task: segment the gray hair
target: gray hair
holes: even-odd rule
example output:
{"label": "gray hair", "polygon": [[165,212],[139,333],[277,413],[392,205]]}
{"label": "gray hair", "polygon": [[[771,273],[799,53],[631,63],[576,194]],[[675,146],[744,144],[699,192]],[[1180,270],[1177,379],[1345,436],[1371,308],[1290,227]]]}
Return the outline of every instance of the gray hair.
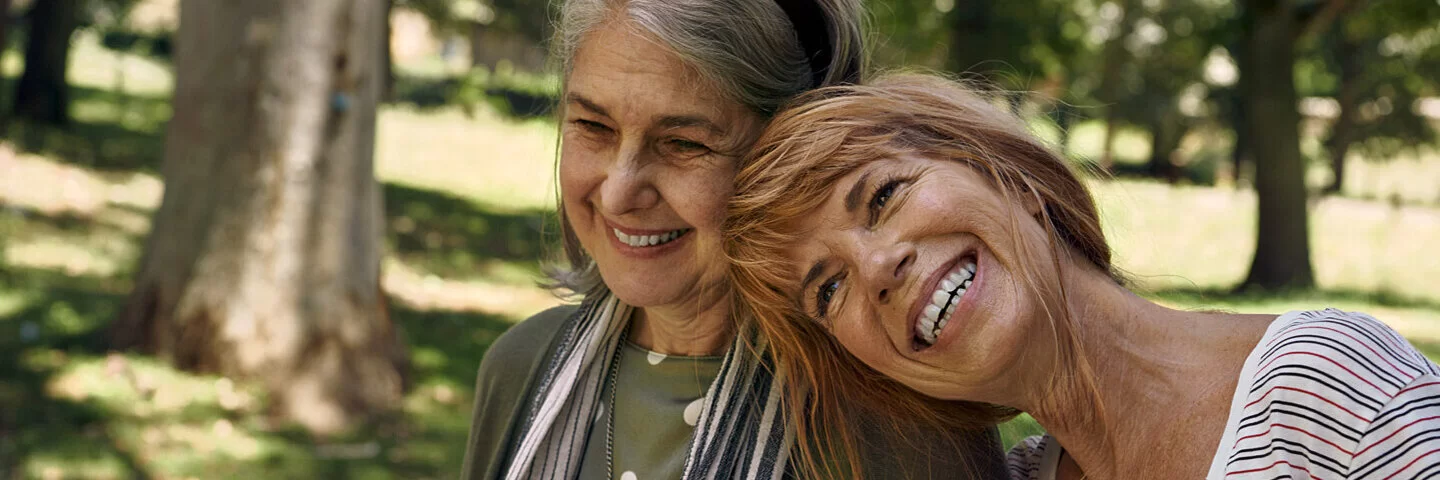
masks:
{"label": "gray hair", "polygon": [[[848,81],[860,82],[866,65],[863,44],[863,14],[860,0],[812,0],[826,17],[831,54],[821,85],[815,85],[812,68],[795,27],[777,0],[561,0],[559,25],[552,52],[562,70],[562,92],[567,84],[575,55],[588,34],[615,21],[623,21],[654,37],[697,73],[699,79],[718,89],[722,94],[768,119],[792,98],[812,88]],[[545,269],[552,281],[547,287],[587,295],[605,287],[593,260],[584,252],[570,227],[561,202],[559,209],[564,258]]]}

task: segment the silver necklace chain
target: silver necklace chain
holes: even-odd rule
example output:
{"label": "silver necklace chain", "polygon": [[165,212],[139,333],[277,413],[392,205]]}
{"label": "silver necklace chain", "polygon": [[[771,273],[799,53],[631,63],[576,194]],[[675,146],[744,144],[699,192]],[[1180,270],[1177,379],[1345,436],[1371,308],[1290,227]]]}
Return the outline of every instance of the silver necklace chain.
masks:
{"label": "silver necklace chain", "polygon": [[607,476],[608,480],[614,480],[613,470],[614,466],[614,428],[616,412],[616,396],[618,371],[620,366],[624,343],[627,339],[629,328],[625,328],[622,332],[611,362],[607,381],[609,390],[607,423],[606,428],[606,458]]}

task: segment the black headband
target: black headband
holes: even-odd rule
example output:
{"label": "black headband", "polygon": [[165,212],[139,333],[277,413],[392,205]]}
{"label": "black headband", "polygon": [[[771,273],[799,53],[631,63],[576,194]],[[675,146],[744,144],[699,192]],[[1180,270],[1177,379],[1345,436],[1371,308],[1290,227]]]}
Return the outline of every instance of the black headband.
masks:
{"label": "black headband", "polygon": [[815,0],[776,0],[777,4],[783,9],[794,29],[803,51],[807,58],[812,76],[811,87],[818,87],[823,83],[829,70],[833,54],[826,14]]}

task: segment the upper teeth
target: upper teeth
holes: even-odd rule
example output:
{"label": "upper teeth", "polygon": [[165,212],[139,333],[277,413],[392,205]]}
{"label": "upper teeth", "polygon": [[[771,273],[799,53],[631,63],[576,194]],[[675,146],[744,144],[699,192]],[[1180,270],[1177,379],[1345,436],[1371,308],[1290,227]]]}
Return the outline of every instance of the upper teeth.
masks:
{"label": "upper teeth", "polygon": [[916,328],[919,338],[928,345],[935,342],[940,332],[947,324],[954,311],[954,307],[970,286],[977,267],[974,262],[967,262],[941,279],[938,289],[931,294],[931,302],[924,307]]}
{"label": "upper teeth", "polygon": [[623,232],[616,227],[613,231],[615,236],[620,242],[633,247],[642,247],[660,245],[672,241],[685,233],[688,229],[680,229],[657,235],[630,235]]}

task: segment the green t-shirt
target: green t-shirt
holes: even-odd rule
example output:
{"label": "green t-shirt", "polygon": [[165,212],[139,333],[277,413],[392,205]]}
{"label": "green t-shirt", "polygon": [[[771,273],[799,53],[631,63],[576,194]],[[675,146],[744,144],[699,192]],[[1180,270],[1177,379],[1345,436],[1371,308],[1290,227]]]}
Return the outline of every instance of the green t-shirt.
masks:
{"label": "green t-shirt", "polygon": [[721,366],[723,356],[686,357],[655,353],[625,341],[620,348],[620,366],[615,381],[614,411],[610,405],[611,386],[606,384],[601,393],[601,403],[591,427],[579,479],[607,479],[607,426],[614,414],[613,471],[615,480],[668,480],[680,478],[690,442],[704,402],[705,395]]}

